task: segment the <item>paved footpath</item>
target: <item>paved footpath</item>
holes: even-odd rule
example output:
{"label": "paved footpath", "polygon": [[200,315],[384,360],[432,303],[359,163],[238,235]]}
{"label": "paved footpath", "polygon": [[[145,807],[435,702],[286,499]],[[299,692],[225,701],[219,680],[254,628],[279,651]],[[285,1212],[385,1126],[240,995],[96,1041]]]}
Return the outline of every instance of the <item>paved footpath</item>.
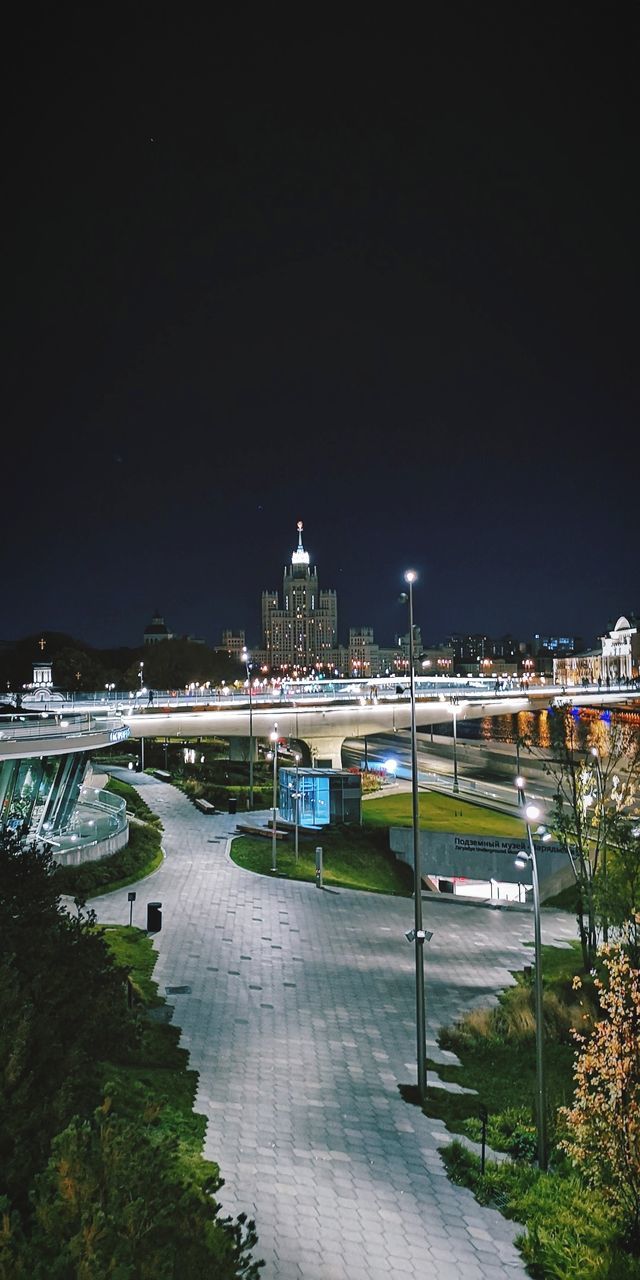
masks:
{"label": "paved footpath", "polygon": [[[233,817],[201,815],[177,789],[146,776],[135,783],[164,824],[165,863],[138,887],[133,922],[145,928],[147,901],[162,901],[163,925],[155,940],[159,955],[154,977],[175,1007],[174,1019],[200,1079],[196,1107],[208,1120],[205,1155],[219,1163],[225,1184],[219,1196],[224,1211],[234,1216],[243,1211],[256,1220],[264,1280],[397,1280],[429,1276],[431,1280],[510,1280],[527,1274],[513,1240],[519,1229],[448,1181],[438,1150],[449,1138],[442,1124],[402,1101],[398,1086],[416,1080],[415,985],[414,950],[403,934],[413,923],[413,901],[347,890],[333,891],[241,871],[229,859],[229,835],[236,825]],[[424,901],[424,923],[434,934],[425,952],[428,1055],[435,1056],[437,1030],[471,1007],[487,1004],[510,980],[509,971],[531,962],[531,914]],[[127,889],[96,899],[93,905],[102,921],[128,923]],[[575,922],[563,913],[543,913],[543,941],[565,940],[575,935]]]}

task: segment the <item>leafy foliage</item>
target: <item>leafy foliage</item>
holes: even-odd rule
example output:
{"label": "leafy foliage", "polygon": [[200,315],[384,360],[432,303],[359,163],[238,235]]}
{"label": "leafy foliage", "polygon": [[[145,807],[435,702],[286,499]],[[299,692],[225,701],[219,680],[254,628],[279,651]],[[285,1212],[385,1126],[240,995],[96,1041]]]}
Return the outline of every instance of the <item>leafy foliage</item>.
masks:
{"label": "leafy foliage", "polygon": [[[0,836],[0,1251],[0,1280],[68,1280],[76,1276],[130,1279],[216,1276],[224,1280],[256,1280],[260,1265],[250,1258],[256,1241],[253,1223],[221,1217],[215,1194],[221,1185],[219,1169],[200,1156],[205,1121],[192,1113],[196,1075],[187,1069],[187,1053],[178,1046],[179,1029],[143,1015],[145,1004],[159,1004],[150,981],[147,955],[139,981],[130,983],[136,997],[134,1010],[128,1009],[125,969],[116,963],[91,914],[71,916],[59,906],[50,853],[6,834]],[[129,929],[127,946],[118,948],[129,964],[134,936],[151,952],[150,940]]]}
{"label": "leafy foliage", "polygon": [[104,789],[125,800],[128,812],[140,820],[152,825],[161,826],[160,820],[132,785],[111,776]]}
{"label": "leafy foliage", "polygon": [[25,1208],[34,1173],[43,1166],[52,1138],[77,1111],[96,1104],[100,1097],[95,1063],[105,1056],[127,1057],[135,1041],[135,1026],[128,1016],[124,994],[125,975],[114,964],[89,915],[70,916],[60,907],[53,878],[51,855],[34,845],[24,847],[14,835],[0,837],[0,1139],[0,1161],[5,1189],[18,1207]]}
{"label": "leafy foliage", "polygon": [[129,841],[127,845],[113,854],[100,859],[75,866],[58,866],[53,876],[57,893],[72,896],[83,902],[96,895],[136,881],[159,865],[162,857],[160,833],[156,826],[139,827],[131,825],[129,833]]}
{"label": "leafy foliage", "polygon": [[622,946],[607,946],[601,949],[608,980],[595,979],[604,1016],[597,1024],[589,1037],[576,1033],[579,1050],[575,1067],[575,1093],[573,1106],[562,1110],[561,1114],[567,1128],[561,1146],[592,1188],[598,1188],[603,1197],[619,1209],[627,1222],[630,1236],[637,1245],[640,1240],[640,972],[633,968]]}
{"label": "leafy foliage", "polygon": [[479,1158],[456,1141],[441,1153],[452,1182],[472,1188],[479,1203],[499,1209],[506,1217],[525,1224],[527,1229],[516,1241],[533,1274],[549,1280],[640,1280],[640,1259],[629,1254],[623,1247],[620,1218],[605,1205],[600,1195],[587,1189],[579,1178],[560,1172],[542,1173],[526,1164],[488,1162],[483,1176]]}
{"label": "leafy foliage", "polygon": [[46,1170],[37,1178],[34,1196],[34,1227],[27,1253],[35,1280],[62,1280],[71,1275],[134,1277],[138,1280],[154,1280],[179,1276],[187,1278],[213,1274],[221,1280],[257,1276],[258,1270],[249,1255],[256,1242],[255,1232],[244,1217],[234,1223],[216,1221],[219,1208],[214,1196],[222,1181],[204,1161],[191,1160],[176,1138],[155,1129],[152,1120],[132,1122],[112,1114],[108,1099],[90,1120],[75,1119],[55,1140]]}
{"label": "leafy foliage", "polygon": [[[606,879],[606,864],[610,849],[615,846],[625,817],[630,814],[640,778],[640,735],[633,727],[611,724],[607,742],[601,751],[597,746],[586,752],[578,746],[575,720],[569,707],[549,718],[552,753],[543,758],[545,772],[553,781],[555,788],[552,825],[556,837],[566,850],[574,872],[578,891],[577,918],[585,973],[594,967],[598,938],[598,928],[603,925],[606,936],[606,919],[602,911],[603,901],[597,885]],[[531,741],[521,740],[533,754],[539,754]]]}

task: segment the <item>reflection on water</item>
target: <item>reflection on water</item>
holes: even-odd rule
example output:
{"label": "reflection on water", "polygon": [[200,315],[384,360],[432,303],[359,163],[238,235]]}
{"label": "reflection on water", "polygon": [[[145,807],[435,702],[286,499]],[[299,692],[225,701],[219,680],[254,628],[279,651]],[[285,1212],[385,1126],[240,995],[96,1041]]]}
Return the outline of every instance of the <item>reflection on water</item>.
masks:
{"label": "reflection on water", "polygon": [[[515,743],[518,738],[527,740],[537,747],[546,748],[552,745],[551,729],[553,717],[561,714],[550,710],[522,711],[515,714],[486,717],[480,720],[458,721],[457,734],[460,739],[479,739],[496,742]],[[597,712],[584,709],[573,713],[568,719],[569,737],[573,738],[573,746],[579,750],[587,750],[595,746],[603,756],[609,751],[611,726],[637,717],[617,716],[607,711]],[[438,733],[453,732],[449,727],[439,726]]]}

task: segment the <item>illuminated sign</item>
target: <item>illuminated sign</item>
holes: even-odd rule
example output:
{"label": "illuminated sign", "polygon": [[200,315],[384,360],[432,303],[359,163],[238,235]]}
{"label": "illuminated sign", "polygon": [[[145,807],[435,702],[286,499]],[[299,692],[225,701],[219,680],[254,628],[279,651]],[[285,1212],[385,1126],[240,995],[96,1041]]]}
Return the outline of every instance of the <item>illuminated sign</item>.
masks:
{"label": "illuminated sign", "polygon": [[117,742],[122,741],[130,737],[130,727],[123,725],[110,731],[109,736],[110,742]]}

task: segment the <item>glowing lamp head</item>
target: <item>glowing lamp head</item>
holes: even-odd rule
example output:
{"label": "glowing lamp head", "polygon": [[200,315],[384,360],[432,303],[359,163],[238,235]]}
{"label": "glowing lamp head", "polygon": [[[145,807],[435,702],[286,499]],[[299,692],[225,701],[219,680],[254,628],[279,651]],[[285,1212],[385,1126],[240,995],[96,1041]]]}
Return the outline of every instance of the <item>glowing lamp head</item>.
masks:
{"label": "glowing lamp head", "polygon": [[530,804],[526,806],[525,813],[528,821],[535,821],[539,818],[540,814],[539,808],[535,805]]}
{"label": "glowing lamp head", "polygon": [[523,777],[517,776],[515,779],[515,785],[518,790],[523,790],[525,785]]}
{"label": "glowing lamp head", "polygon": [[417,580],[417,574],[415,570],[409,569],[404,573],[404,578],[407,583],[412,584]]}
{"label": "glowing lamp head", "polygon": [[519,852],[514,861],[516,867],[523,870],[526,866],[529,859],[527,854],[523,851]]}

